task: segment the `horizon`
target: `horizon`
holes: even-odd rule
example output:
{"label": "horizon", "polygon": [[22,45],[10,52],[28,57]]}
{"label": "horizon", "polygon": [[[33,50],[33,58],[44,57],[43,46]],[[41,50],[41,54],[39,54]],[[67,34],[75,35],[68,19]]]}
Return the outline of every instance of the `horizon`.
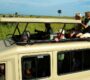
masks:
{"label": "horizon", "polygon": [[7,0],[9,1],[5,0],[1,0],[0,3],[0,8],[1,6],[0,13],[1,14],[14,14],[16,12],[21,15],[29,15],[44,16],[59,16],[58,12],[56,11],[60,10],[63,12],[59,15],[62,16],[73,16],[77,13],[82,13],[80,14],[84,15],[84,12],[89,11],[90,11],[90,0],[75,0],[63,1],[57,0],[53,1],[51,0],[47,0],[43,1],[39,0],[35,1],[37,0],[22,0],[24,1],[20,0],[19,1],[17,0]]}

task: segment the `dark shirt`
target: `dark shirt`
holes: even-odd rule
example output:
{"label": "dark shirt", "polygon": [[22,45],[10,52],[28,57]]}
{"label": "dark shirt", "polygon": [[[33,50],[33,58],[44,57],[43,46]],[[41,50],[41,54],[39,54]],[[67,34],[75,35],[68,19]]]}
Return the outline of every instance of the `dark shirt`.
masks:
{"label": "dark shirt", "polygon": [[84,29],[83,33],[90,33],[90,26],[88,26],[88,27]]}
{"label": "dark shirt", "polygon": [[[88,27],[83,30],[83,33],[90,33],[90,24]],[[90,19],[85,19],[83,23],[86,25],[87,25],[90,20]]]}

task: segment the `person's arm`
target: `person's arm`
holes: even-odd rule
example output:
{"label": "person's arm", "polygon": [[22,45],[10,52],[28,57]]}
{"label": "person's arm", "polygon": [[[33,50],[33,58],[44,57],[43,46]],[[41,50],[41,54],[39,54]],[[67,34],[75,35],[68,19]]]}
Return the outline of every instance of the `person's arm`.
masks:
{"label": "person's arm", "polygon": [[89,27],[88,26],[82,23],[80,24],[85,28]]}
{"label": "person's arm", "polygon": [[81,23],[84,28],[88,28],[86,27],[90,26],[90,19],[86,25],[82,23]]}

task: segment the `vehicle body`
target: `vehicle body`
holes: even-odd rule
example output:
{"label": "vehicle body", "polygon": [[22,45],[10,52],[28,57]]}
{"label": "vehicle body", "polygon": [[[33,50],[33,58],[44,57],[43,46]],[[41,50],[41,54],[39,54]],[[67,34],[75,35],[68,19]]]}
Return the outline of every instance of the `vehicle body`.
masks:
{"label": "vehicle body", "polygon": [[[25,44],[21,42],[21,44],[19,41],[19,45],[16,41],[16,44],[11,45],[7,46],[4,45],[10,43],[7,41],[0,41],[0,45],[2,45],[0,48],[0,80],[90,80],[90,44],[89,39],[77,39],[79,40],[75,40],[61,41],[57,42],[50,40],[52,41],[47,41],[43,42],[43,40],[40,42],[32,43],[34,44],[29,43]],[[14,21],[11,18],[11,22],[17,21],[17,22],[21,22],[14,19]],[[68,22],[71,23],[80,23],[76,21],[71,21],[73,22]],[[53,20],[47,19],[48,21],[46,22],[53,22]],[[6,20],[7,23],[7,19],[2,19],[2,21],[1,22]],[[59,23],[63,21],[61,20],[59,21],[55,21]],[[66,20],[65,22],[62,23],[66,23],[70,20]],[[34,22],[39,22],[39,18],[37,21]],[[9,19],[8,20],[10,23]],[[44,22],[43,20],[42,22]],[[22,20],[23,22],[23,19]],[[27,20],[26,21],[27,23]]]}

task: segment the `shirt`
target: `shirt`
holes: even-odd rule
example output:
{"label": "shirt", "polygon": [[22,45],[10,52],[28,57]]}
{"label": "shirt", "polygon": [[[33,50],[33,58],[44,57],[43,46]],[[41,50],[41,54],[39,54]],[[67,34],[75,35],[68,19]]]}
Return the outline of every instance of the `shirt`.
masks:
{"label": "shirt", "polygon": [[88,20],[86,24],[87,28],[85,28],[83,32],[86,33],[90,33],[90,20]]}

